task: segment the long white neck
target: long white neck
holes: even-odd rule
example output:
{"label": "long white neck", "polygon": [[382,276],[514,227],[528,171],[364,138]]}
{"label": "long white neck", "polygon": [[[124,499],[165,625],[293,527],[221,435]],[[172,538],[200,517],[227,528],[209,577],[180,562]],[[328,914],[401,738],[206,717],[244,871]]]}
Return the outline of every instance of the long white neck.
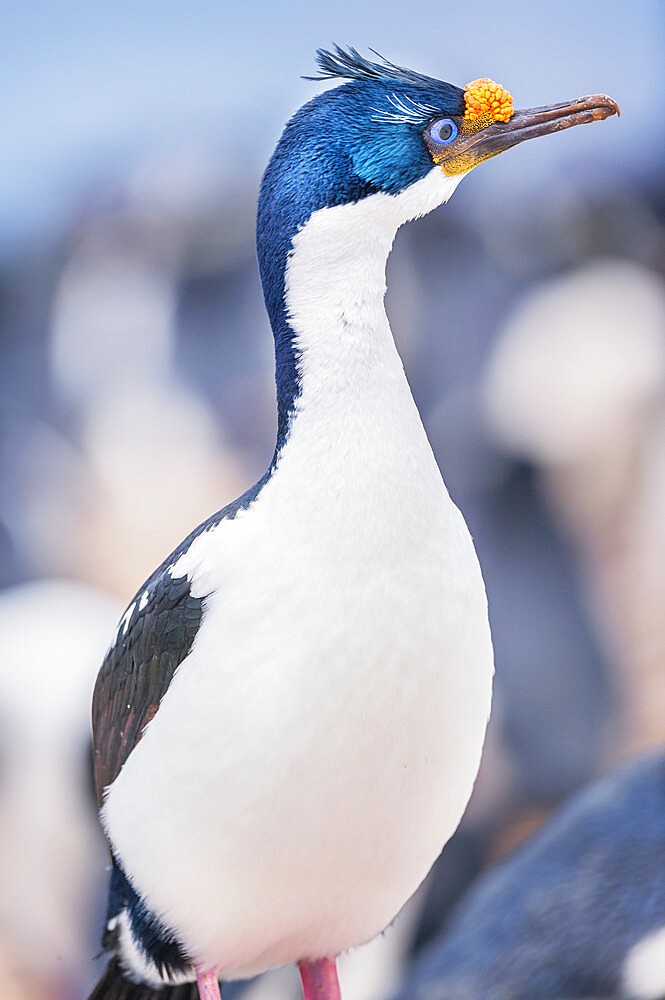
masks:
{"label": "long white neck", "polygon": [[287,316],[299,355],[300,388],[285,449],[304,446],[312,450],[312,462],[318,462],[328,445],[350,446],[346,436],[399,434],[400,421],[419,421],[384,308],[386,262],[398,228],[407,221],[427,213],[450,197],[462,176],[447,177],[437,168],[400,195],[374,194],[356,203],[321,209],[314,213],[294,238],[286,272],[285,297]]}

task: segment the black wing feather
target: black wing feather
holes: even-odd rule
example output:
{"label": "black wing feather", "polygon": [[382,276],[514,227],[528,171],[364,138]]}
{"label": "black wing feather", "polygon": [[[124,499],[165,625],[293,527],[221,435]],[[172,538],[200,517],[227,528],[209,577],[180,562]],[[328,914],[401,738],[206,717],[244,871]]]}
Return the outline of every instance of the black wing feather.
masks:
{"label": "black wing feather", "polygon": [[[170,569],[198,536],[215,527],[224,519],[232,519],[254,501],[272,473],[276,457],[265,475],[245,493],[198,526],[164,562],[141,588],[133,601],[134,608],[129,621],[120,627],[116,640],[107,653],[97,678],[93,697],[92,718],[95,779],[99,805],[103,800],[104,790],[114,781],[149,721],[153,718],[177,668],[190,651],[201,622],[204,598],[193,598],[187,577],[172,577]],[[147,592],[147,602],[140,599]]]}
{"label": "black wing feather", "polygon": [[167,568],[160,568],[140,591],[139,595],[148,590],[148,599],[140,611],[140,599],[135,599],[135,606],[126,628],[121,625],[115,643],[107,653],[96,682],[92,710],[95,775],[98,799],[101,806],[105,788],[112,784],[130,753],[139,740],[146,724],[153,718],[178,666],[188,655],[201,622],[203,599],[192,597],[187,576],[172,578]]}

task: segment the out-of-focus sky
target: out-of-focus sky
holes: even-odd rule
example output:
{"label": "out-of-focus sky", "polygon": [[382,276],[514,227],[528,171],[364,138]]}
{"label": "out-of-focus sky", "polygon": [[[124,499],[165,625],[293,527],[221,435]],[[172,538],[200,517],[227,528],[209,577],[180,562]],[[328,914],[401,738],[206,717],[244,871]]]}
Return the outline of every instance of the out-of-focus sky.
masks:
{"label": "out-of-focus sky", "polygon": [[[231,172],[235,162],[255,163],[257,178],[286,118],[317,86],[297,78],[313,71],[313,50],[336,41],[363,49],[370,44],[394,60],[461,85],[478,76],[490,75],[512,90],[517,106],[531,106],[595,92],[609,92],[623,107],[620,144],[611,129],[579,129],[548,144],[533,143],[520,150],[519,184],[534,170],[565,171],[575,162],[593,157],[601,172],[623,166],[646,173],[664,146],[658,110],[665,58],[662,0],[533,3],[517,0],[436,3],[429,0],[375,4],[344,0],[324,4],[298,0],[277,3],[197,0],[189,3],[70,0],[59,4],[32,2],[4,5],[0,46],[0,252],[14,241],[28,239],[65,217],[75,195],[102,171],[111,174],[148,145],[181,143],[185,135],[209,145],[213,123],[220,157]],[[506,157],[478,182],[515,191],[511,157]]]}

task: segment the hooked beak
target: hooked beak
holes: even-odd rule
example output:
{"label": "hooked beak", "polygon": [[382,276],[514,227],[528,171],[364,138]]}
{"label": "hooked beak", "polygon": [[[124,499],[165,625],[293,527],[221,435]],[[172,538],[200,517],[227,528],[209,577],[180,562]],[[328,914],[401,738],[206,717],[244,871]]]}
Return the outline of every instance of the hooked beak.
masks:
{"label": "hooked beak", "polygon": [[536,108],[515,111],[508,122],[495,122],[479,130],[460,130],[460,138],[450,150],[450,157],[433,156],[441,165],[446,173],[459,173],[470,169],[482,161],[526,140],[579,125],[602,120],[614,114],[620,115],[620,109],[614,100],[604,95],[584,96],[574,101]]}
{"label": "hooked beak", "polygon": [[518,110],[514,113],[509,122],[497,122],[487,127],[475,136],[471,136],[467,148],[472,149],[481,154],[493,154],[501,152],[525,140],[566,129],[579,124],[584,124],[602,120],[614,114],[620,115],[620,109],[614,100],[604,95],[594,95],[580,98],[571,102],[530,109]]}

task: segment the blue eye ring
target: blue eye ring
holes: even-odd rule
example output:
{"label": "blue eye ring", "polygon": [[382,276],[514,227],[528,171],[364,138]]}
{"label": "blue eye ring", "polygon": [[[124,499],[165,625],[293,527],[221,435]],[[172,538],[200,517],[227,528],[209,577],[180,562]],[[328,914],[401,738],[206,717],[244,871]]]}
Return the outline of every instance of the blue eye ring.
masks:
{"label": "blue eye ring", "polygon": [[438,145],[446,146],[451,144],[456,139],[458,132],[458,128],[454,120],[449,118],[444,118],[436,121],[429,127],[429,136],[432,141]]}

